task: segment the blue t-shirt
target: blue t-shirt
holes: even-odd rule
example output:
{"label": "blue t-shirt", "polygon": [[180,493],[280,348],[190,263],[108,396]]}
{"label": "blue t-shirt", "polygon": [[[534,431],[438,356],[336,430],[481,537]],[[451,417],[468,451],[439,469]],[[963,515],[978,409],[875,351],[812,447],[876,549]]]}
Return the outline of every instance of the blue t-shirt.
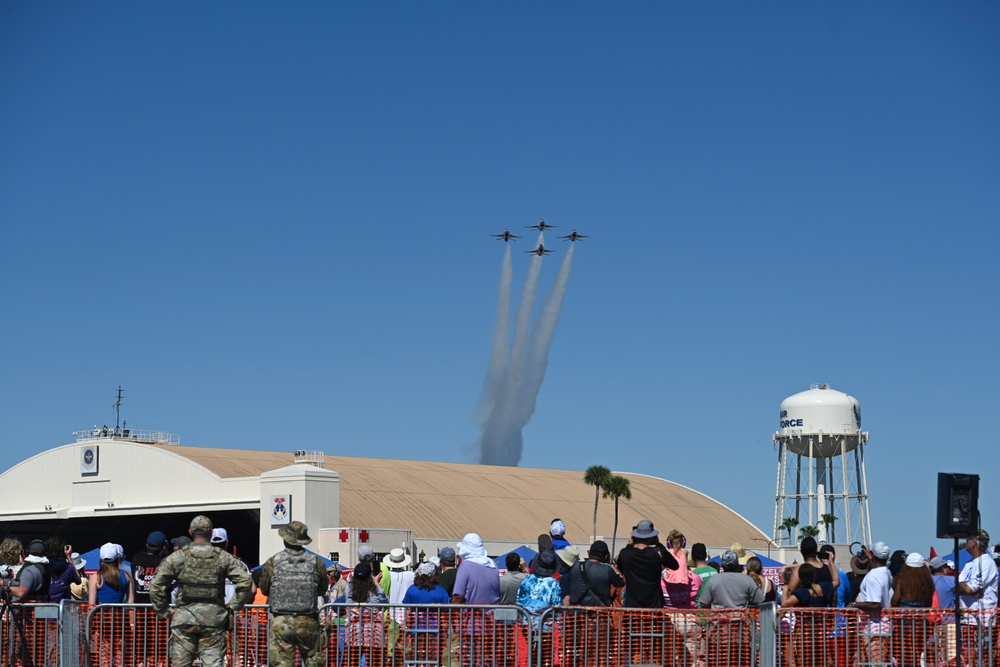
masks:
{"label": "blue t-shirt", "polygon": [[402,600],[402,604],[450,604],[450,597],[445,589],[439,585],[428,591],[424,589],[419,588],[415,585],[411,585],[407,590]]}
{"label": "blue t-shirt", "polygon": [[839,585],[837,589],[837,595],[836,606],[842,608],[847,606],[847,600],[850,595],[850,583],[846,574],[838,569],[839,577]]}
{"label": "blue t-shirt", "polygon": [[954,608],[955,600],[955,595],[953,591],[954,583],[954,577],[943,574],[934,574],[933,578],[938,597],[939,608]]}

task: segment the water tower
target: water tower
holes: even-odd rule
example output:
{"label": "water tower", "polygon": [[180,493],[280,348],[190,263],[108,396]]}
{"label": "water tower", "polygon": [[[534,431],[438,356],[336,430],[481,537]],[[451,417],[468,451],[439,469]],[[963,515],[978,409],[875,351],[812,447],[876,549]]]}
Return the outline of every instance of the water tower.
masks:
{"label": "water tower", "polygon": [[[856,540],[869,545],[872,539],[865,462],[865,446],[868,441],[868,433],[861,430],[860,403],[852,396],[830,388],[827,384],[816,384],[808,390],[789,396],[781,403],[779,431],[774,434],[773,441],[778,451],[778,463],[774,525],[774,542],[781,545],[783,539],[794,545],[796,529],[800,532],[806,525],[818,528],[817,541],[849,545]],[[796,521],[796,527],[789,529],[788,524]]]}

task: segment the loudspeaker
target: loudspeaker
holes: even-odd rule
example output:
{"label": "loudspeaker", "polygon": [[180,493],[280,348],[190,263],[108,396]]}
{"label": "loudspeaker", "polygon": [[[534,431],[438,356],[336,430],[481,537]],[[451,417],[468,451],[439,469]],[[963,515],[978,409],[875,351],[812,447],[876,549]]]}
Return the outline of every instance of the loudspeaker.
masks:
{"label": "loudspeaker", "polygon": [[977,535],[979,530],[978,492],[979,476],[956,473],[938,473],[937,538],[965,538]]}

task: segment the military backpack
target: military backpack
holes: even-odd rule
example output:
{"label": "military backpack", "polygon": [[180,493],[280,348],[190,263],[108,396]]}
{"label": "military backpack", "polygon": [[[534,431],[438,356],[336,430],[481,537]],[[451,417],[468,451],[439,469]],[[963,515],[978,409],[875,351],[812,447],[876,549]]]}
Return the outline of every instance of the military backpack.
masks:
{"label": "military backpack", "polygon": [[225,573],[220,562],[222,551],[218,547],[200,548],[192,548],[196,545],[190,545],[182,549],[185,557],[184,563],[177,578],[180,585],[178,601],[184,604],[199,602],[208,602],[224,606],[225,600]]}
{"label": "military backpack", "polygon": [[320,590],[320,579],[316,564],[317,556],[304,550],[295,553],[285,550],[275,555],[273,572],[268,600],[272,612],[278,614],[314,614],[318,612],[317,601]]}

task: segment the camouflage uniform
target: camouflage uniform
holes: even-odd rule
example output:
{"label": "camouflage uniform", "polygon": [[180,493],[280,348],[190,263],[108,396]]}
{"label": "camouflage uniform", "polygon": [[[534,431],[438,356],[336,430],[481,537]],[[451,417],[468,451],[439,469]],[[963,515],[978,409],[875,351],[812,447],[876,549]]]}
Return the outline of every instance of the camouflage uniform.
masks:
{"label": "camouflage uniform", "polygon": [[[251,599],[251,581],[244,564],[234,556],[206,542],[199,541],[171,554],[161,562],[150,584],[150,600],[155,611],[161,618],[169,617],[171,632],[169,651],[172,667],[190,667],[196,654],[200,656],[203,667],[223,667],[226,649],[226,633],[228,629],[230,612],[242,608]],[[207,537],[211,533],[212,525],[209,518],[199,515],[192,520],[190,527],[192,534]],[[224,603],[225,581],[228,576],[234,582],[236,590],[228,608]],[[177,605],[172,614],[169,606],[171,584],[178,581]]]}
{"label": "camouflage uniform", "polygon": [[305,551],[302,547],[311,542],[305,525],[294,520],[278,531],[285,543],[285,549],[269,559],[263,566],[260,579],[260,589],[267,596],[272,618],[270,623],[268,661],[269,667],[292,667],[295,662],[295,650],[297,646],[305,667],[320,667],[326,664],[324,652],[328,639],[318,615],[318,598],[326,593],[329,585],[325,566],[319,556]]}

